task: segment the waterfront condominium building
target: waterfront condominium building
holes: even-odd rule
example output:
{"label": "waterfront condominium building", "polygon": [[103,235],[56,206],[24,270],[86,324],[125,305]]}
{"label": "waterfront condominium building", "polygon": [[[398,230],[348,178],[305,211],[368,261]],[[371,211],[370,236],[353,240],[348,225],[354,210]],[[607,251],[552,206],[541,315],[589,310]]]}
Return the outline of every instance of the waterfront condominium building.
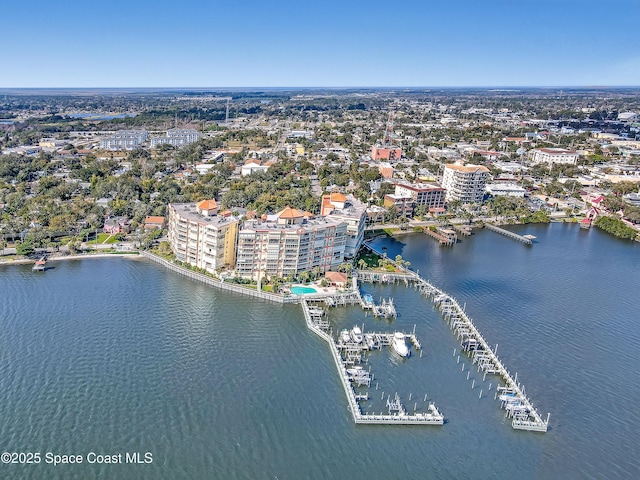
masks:
{"label": "waterfront condominium building", "polygon": [[532,163],[546,163],[550,164],[554,163],[565,164],[571,164],[576,165],[579,155],[576,151],[569,150],[561,148],[540,148],[531,150],[528,155]]}
{"label": "waterfront condominium building", "polygon": [[131,150],[136,148],[145,142],[148,136],[148,132],[145,130],[123,130],[114,133],[108,138],[100,140],[100,148],[112,150]]}
{"label": "waterfront condominium building", "polygon": [[414,206],[426,206],[431,213],[440,213],[444,211],[446,190],[438,185],[423,183],[419,183],[415,184],[396,184],[395,191],[395,196],[404,197],[410,196],[413,200]]}
{"label": "waterfront condominium building", "polygon": [[352,195],[344,195],[338,191],[322,196],[320,215],[343,221],[347,224],[345,251],[344,252],[345,258],[350,259],[355,257],[363,241],[366,219],[366,205],[358,200]]}
{"label": "waterfront condominium building", "polygon": [[154,148],[162,144],[168,144],[174,146],[181,146],[196,142],[201,136],[197,130],[193,129],[171,129],[167,131],[167,135],[162,137],[155,137],[151,139],[151,147]]}
{"label": "waterfront condominium building", "polygon": [[442,185],[446,191],[445,198],[446,202],[459,201],[465,204],[478,203],[482,202],[489,173],[489,170],[484,166],[479,165],[455,163],[445,165],[443,176]]}
{"label": "waterfront condominium building", "polygon": [[239,221],[236,217],[219,215],[216,200],[204,200],[195,204],[170,204],[168,210],[168,233],[170,244],[178,260],[212,272],[224,266],[235,266],[237,236]]}
{"label": "waterfront condominium building", "polygon": [[246,221],[238,235],[236,270],[237,275],[257,280],[273,276],[285,277],[311,271],[316,268],[323,272],[335,269],[344,259],[347,225],[344,221],[330,217],[311,218],[311,214],[288,207],[274,215],[264,216],[260,219]]}

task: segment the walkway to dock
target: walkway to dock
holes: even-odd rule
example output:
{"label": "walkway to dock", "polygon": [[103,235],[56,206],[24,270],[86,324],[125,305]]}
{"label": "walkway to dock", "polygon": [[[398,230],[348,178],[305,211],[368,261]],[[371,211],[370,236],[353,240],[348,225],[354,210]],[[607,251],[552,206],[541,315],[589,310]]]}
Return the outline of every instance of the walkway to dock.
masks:
{"label": "walkway to dock", "polygon": [[532,235],[520,235],[492,224],[486,223],[485,227],[490,230],[498,233],[526,244],[531,245],[536,237]]}
{"label": "walkway to dock", "polygon": [[404,408],[394,414],[390,413],[377,415],[363,413],[358,401],[368,399],[368,395],[357,395],[351,383],[352,375],[348,373],[347,365],[343,359],[336,342],[326,329],[321,326],[319,312],[315,310],[316,315],[312,314],[314,310],[304,298],[301,302],[307,327],[318,336],[326,341],[329,347],[337,369],[349,404],[349,408],[356,424],[387,424],[420,425],[444,425],[444,417],[433,403],[428,404],[428,413],[420,413],[408,414]]}

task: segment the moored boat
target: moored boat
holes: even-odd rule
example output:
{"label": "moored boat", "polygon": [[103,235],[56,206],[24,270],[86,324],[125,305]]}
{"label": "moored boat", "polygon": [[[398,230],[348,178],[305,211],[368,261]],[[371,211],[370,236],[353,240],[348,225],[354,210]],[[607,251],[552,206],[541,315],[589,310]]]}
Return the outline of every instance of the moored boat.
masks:
{"label": "moored boat", "polygon": [[351,337],[349,331],[346,329],[345,329],[340,332],[340,339],[343,343],[347,343],[351,341]]}
{"label": "moored boat", "polygon": [[351,339],[356,343],[362,343],[363,339],[363,335],[361,329],[357,325],[352,328],[352,329],[350,333]]}
{"label": "moored boat", "polygon": [[391,343],[392,349],[395,353],[401,357],[408,357],[410,353],[409,349],[406,343],[404,333],[400,332],[395,332]]}

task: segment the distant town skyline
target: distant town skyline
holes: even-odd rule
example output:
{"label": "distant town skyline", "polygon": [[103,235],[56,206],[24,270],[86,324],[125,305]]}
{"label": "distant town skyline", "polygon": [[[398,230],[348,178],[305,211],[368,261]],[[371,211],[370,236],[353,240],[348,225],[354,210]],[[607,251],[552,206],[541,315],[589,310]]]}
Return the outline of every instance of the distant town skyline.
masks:
{"label": "distant town skyline", "polygon": [[0,71],[0,88],[120,88],[327,87],[377,87],[640,86],[640,56],[635,48],[640,2],[633,0],[611,0],[607,2],[588,0],[503,0],[443,2],[340,2],[333,0],[309,4],[284,0],[270,3],[247,0],[234,2],[187,0],[180,3],[114,0],[103,5],[71,0],[63,4],[38,0],[26,2],[10,2],[3,6],[3,35],[5,42]]}

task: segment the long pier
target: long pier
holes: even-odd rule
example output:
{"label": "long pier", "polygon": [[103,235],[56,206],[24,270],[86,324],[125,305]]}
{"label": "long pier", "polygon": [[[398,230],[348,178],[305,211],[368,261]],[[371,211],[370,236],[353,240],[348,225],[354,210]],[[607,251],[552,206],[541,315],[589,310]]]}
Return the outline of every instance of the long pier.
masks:
{"label": "long pier", "polygon": [[536,237],[532,235],[520,235],[492,224],[485,224],[485,228],[508,237],[529,245],[533,245],[533,241]]}
{"label": "long pier", "polygon": [[325,328],[320,327],[318,315],[312,315],[313,307],[310,307],[306,299],[302,299],[301,303],[307,327],[318,336],[326,341],[329,347],[346,395],[355,424],[391,424],[414,425],[444,425],[444,417],[433,403],[429,404],[427,413],[419,413],[409,414],[403,409],[393,414],[369,414],[363,413],[358,401],[367,399],[369,396],[358,395],[353,388],[347,368],[335,341]]}
{"label": "long pier", "polygon": [[[470,318],[459,304],[456,299],[422,278],[416,273],[407,271],[411,276],[413,285],[425,296],[431,299],[440,311],[459,341],[464,351],[471,355],[474,364],[478,363],[478,371],[482,370],[484,375],[493,374],[500,376],[503,380],[506,386],[496,388],[496,399],[500,390],[510,397],[505,400],[501,399],[501,405],[512,418],[512,428],[522,430],[547,432],[550,413],[544,421],[526,395],[523,386],[517,380],[517,372],[514,378],[498,357],[497,348],[493,350],[475,326]],[[367,245],[374,252],[380,254],[371,247]]]}

